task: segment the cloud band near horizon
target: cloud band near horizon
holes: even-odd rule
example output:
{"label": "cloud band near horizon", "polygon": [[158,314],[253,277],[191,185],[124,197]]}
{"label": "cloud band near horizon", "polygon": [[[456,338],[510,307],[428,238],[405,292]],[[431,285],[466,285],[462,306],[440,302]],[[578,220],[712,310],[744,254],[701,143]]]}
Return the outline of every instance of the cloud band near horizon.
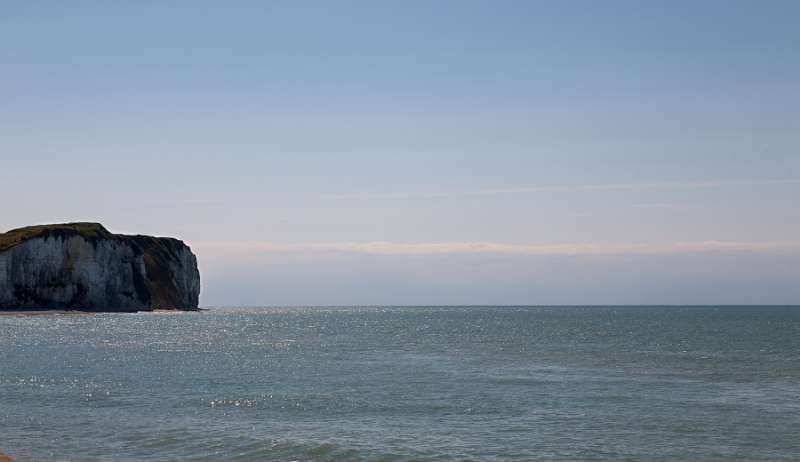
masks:
{"label": "cloud band near horizon", "polygon": [[400,243],[380,241],[368,242],[326,242],[282,244],[265,241],[198,241],[191,244],[202,254],[279,253],[346,253],[401,256],[406,255],[484,254],[525,255],[562,255],[569,256],[592,255],[625,255],[630,254],[653,255],[685,254],[711,252],[743,252],[800,251],[800,241],[772,241],[752,242],[705,240],[703,241],[686,241],[661,244],[594,244],[588,243],[538,244],[511,244],[491,242],[444,242],[422,243]]}

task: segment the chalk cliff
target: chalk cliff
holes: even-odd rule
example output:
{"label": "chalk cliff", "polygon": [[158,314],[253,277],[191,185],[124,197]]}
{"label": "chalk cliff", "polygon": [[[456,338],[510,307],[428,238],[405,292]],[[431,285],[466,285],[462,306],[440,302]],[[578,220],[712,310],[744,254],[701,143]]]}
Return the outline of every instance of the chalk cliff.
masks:
{"label": "chalk cliff", "polygon": [[187,245],[177,239],[112,234],[101,225],[94,223],[70,223],[27,227],[0,234],[0,308],[28,308],[73,309],[105,311],[144,311],[157,309],[197,310],[200,288],[200,277],[195,256]]}

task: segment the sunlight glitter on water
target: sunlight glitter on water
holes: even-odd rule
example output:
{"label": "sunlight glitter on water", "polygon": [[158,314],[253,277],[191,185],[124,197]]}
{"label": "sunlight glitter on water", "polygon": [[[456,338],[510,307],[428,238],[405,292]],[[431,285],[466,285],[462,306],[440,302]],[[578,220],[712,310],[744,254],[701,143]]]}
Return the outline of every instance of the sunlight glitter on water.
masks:
{"label": "sunlight glitter on water", "polygon": [[793,460],[800,456],[795,430],[800,427],[800,309],[795,307],[677,308],[630,307],[574,308],[522,307],[463,307],[429,308],[354,307],[350,308],[246,308],[167,316],[110,314],[87,317],[0,318],[0,392],[3,399],[0,421],[4,450],[24,460],[119,460],[123,461],[214,460],[334,461],[343,460],[572,460],[592,457],[641,460]]}

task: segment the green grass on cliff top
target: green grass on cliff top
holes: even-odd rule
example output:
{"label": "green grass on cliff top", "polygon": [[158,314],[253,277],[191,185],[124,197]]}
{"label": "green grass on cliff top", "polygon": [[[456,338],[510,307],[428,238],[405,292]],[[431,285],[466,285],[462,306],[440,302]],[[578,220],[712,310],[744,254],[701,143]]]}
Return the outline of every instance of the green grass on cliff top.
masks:
{"label": "green grass on cliff top", "polygon": [[46,235],[63,235],[67,234],[72,235],[79,235],[89,238],[106,238],[113,235],[99,223],[91,223],[81,222],[79,223],[53,224],[32,226],[12,230],[0,235],[0,252],[7,250],[27,240]]}

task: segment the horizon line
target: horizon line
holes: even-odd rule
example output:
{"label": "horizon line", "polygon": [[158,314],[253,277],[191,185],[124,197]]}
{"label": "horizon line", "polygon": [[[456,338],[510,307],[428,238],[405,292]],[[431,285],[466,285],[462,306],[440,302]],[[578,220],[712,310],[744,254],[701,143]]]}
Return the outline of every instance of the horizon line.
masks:
{"label": "horizon line", "polygon": [[199,308],[209,310],[215,308],[233,309],[240,308],[448,308],[452,307],[465,308],[520,308],[539,307],[544,308],[595,307],[599,308],[610,307],[685,307],[689,308],[694,307],[794,307],[800,308],[800,302],[793,304],[751,304],[730,304],[726,303],[720,304],[709,303],[701,304],[632,304],[628,303],[612,304],[495,304],[357,304],[315,305],[311,304],[281,305],[207,305]]}

